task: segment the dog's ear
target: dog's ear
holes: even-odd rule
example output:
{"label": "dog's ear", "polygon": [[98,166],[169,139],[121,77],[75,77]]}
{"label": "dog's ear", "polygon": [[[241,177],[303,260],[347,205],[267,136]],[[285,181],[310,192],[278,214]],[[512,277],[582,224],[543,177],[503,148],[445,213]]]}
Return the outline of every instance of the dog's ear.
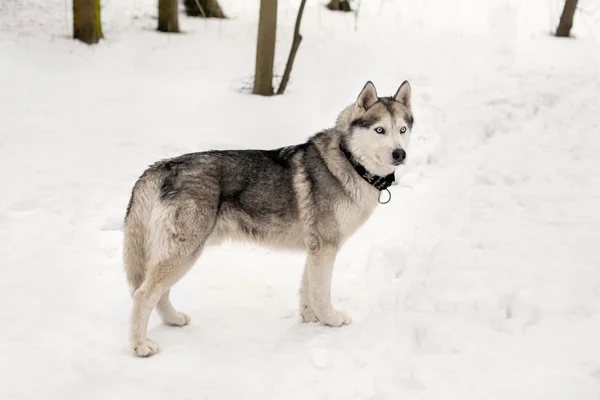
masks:
{"label": "dog's ear", "polygon": [[357,99],[356,103],[361,109],[367,110],[371,107],[376,103],[378,99],[376,89],[374,85],[371,81],[368,81],[363,88]]}
{"label": "dog's ear", "polygon": [[411,88],[409,82],[405,80],[401,85],[394,96],[394,99],[402,104],[406,107],[410,109],[411,107]]}

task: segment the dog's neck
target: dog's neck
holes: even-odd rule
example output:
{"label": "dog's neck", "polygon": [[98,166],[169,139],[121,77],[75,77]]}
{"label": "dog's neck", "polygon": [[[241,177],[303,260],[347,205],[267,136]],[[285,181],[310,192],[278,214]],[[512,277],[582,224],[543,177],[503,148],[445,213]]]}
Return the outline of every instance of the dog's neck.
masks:
{"label": "dog's neck", "polygon": [[337,129],[343,132],[349,132],[352,119],[353,110],[355,106],[354,102],[353,104],[349,105],[342,110],[337,117],[335,125]]}
{"label": "dog's neck", "polygon": [[381,191],[385,190],[392,185],[395,180],[395,176],[394,172],[385,176],[381,176],[370,173],[352,154],[348,149],[343,140],[341,140],[339,145],[340,149],[355,170],[361,178],[374,187],[378,190]]}

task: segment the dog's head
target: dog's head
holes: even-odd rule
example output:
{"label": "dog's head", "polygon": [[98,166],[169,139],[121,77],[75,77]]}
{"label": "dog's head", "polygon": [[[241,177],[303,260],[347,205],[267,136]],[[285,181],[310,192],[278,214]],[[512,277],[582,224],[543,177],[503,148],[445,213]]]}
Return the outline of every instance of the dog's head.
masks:
{"label": "dog's head", "polygon": [[372,82],[368,80],[353,105],[349,106],[338,118],[337,127],[345,133],[345,142],[352,154],[373,174],[386,175],[394,171],[398,165],[403,164],[407,154],[413,122],[413,116],[411,108],[411,88],[408,81],[403,81],[393,97],[378,97],[376,89]]}

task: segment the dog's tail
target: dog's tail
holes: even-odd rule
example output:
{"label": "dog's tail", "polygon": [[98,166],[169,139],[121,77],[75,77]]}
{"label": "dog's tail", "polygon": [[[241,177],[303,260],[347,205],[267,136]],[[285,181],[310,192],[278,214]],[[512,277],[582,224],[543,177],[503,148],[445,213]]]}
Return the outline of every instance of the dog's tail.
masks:
{"label": "dog's tail", "polygon": [[127,279],[132,294],[141,286],[145,279],[148,260],[148,230],[153,206],[158,196],[159,182],[160,178],[154,169],[148,169],[139,179],[134,186],[127,208],[124,224],[123,261]]}

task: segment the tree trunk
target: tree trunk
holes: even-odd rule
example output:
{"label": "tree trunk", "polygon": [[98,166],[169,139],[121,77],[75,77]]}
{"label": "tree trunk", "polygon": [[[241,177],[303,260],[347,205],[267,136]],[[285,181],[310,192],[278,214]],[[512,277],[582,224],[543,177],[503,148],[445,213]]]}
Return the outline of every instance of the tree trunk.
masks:
{"label": "tree trunk", "polygon": [[574,14],[576,10],[578,0],[566,0],[565,4],[556,33],[556,36],[561,37],[569,37],[570,33],[573,23]]}
{"label": "tree trunk", "polygon": [[255,70],[255,79],[254,83],[253,94],[257,94],[267,96],[273,95],[273,87],[272,85],[275,48],[277,16],[277,0],[261,0],[259,19]]}
{"label": "tree trunk", "polygon": [[158,0],[158,26],[157,30],[163,32],[172,33],[176,33],[180,32],[178,24],[178,0]]}
{"label": "tree trunk", "polygon": [[87,44],[97,44],[103,36],[101,25],[100,0],[73,0],[73,37]]}
{"label": "tree trunk", "polygon": [[327,6],[330,10],[339,11],[343,11],[348,12],[352,11],[348,0],[330,0],[330,1]]}
{"label": "tree trunk", "polygon": [[217,0],[184,0],[184,5],[186,12],[186,16],[209,18],[227,18],[219,4]]}

